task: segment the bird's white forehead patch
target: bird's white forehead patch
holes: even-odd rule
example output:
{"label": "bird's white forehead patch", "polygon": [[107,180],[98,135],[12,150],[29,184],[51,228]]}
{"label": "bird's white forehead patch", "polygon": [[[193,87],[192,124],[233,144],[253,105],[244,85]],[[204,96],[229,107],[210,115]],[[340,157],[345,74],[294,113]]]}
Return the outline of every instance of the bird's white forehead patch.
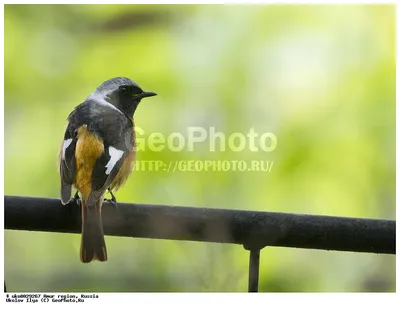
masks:
{"label": "bird's white forehead patch", "polygon": [[71,138],[69,139],[64,140],[62,152],[62,159],[65,160],[65,152],[68,147],[69,147],[72,142],[72,139]]}
{"label": "bird's white forehead patch", "polygon": [[124,152],[121,150],[119,150],[111,146],[109,146],[109,151],[110,159],[106,165],[105,167],[107,168],[106,172],[105,172],[107,175],[110,174],[110,173],[116,164],[121,158]]}

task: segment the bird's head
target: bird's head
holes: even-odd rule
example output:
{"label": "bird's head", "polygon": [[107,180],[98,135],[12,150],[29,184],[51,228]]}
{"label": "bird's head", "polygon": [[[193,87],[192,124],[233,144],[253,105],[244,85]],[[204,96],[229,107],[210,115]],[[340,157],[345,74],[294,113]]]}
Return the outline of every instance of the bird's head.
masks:
{"label": "bird's head", "polygon": [[149,97],[157,95],[156,93],[143,91],[137,84],[128,78],[122,77],[117,77],[108,80],[104,82],[91,94],[90,98],[100,100],[104,100],[114,106],[121,111],[125,113],[128,117],[132,118],[135,112],[138,105],[143,98]]}

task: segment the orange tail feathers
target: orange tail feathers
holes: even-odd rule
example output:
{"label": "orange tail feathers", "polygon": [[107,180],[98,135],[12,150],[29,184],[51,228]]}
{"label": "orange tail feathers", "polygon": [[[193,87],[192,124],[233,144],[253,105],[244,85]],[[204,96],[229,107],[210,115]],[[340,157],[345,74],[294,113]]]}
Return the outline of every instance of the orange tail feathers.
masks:
{"label": "orange tail feathers", "polygon": [[107,261],[107,253],[102,223],[101,210],[103,200],[102,198],[93,205],[88,206],[84,200],[81,200],[82,216],[82,234],[81,243],[80,258],[83,263],[89,263],[94,260],[103,261]]}

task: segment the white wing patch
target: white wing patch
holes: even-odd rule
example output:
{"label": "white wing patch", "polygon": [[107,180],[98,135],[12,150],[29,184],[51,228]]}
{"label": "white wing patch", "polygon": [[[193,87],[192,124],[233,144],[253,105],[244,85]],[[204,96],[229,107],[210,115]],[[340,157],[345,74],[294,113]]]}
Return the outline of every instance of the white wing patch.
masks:
{"label": "white wing patch", "polygon": [[109,149],[110,159],[105,167],[107,168],[106,172],[105,172],[107,175],[110,174],[110,173],[116,164],[121,158],[124,152],[121,150],[119,150],[111,146],[109,146]]}
{"label": "white wing patch", "polygon": [[71,137],[70,139],[64,140],[62,152],[62,159],[65,160],[65,152],[68,147],[69,147],[72,142],[72,141]]}

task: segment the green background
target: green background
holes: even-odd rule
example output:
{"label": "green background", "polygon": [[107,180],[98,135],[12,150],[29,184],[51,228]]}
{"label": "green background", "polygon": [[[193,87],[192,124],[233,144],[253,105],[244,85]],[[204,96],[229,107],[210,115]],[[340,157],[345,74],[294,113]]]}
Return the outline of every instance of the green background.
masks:
{"label": "green background", "polygon": [[[257,133],[272,132],[277,136],[277,147],[273,152],[227,151],[210,152],[206,146],[193,151],[140,151],[137,160],[274,160],[271,172],[172,172],[136,171],[117,195],[118,201],[170,205],[286,212],[371,218],[395,219],[395,5],[230,5],[226,6],[208,5],[5,5],[5,195],[59,197],[59,177],[56,166],[56,157],[70,111],[81,102],[104,80],[117,76],[130,77],[146,90],[158,92],[159,96],[143,101],[135,116],[136,124],[148,135],[157,131],[167,136],[175,131],[184,134],[189,126],[212,127],[227,134],[237,132],[245,134],[253,127]],[[79,257],[80,235],[14,231],[5,232],[5,277],[10,291],[247,291],[248,253],[241,246],[145,239],[106,237],[109,259],[107,263],[81,264]],[[266,248],[261,253],[260,291],[395,291],[395,256],[283,248]]]}

